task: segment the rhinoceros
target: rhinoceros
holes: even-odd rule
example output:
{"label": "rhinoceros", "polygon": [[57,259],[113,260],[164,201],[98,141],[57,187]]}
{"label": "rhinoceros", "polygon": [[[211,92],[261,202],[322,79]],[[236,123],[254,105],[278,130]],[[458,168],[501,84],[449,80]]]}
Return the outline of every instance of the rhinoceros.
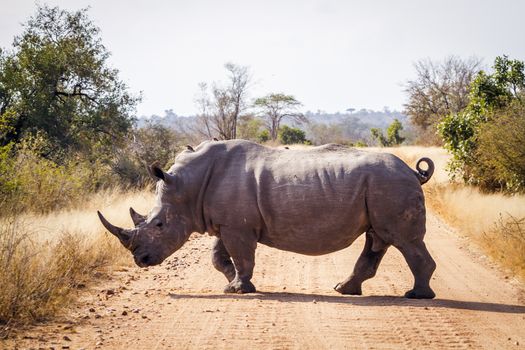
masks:
{"label": "rhinoceros", "polygon": [[[282,250],[314,256],[331,253],[348,247],[362,234],[366,235],[364,248],[348,278],[334,287],[341,294],[362,295],[362,282],[373,277],[389,245],[398,248],[406,260],[415,280],[414,287],[404,295],[409,298],[433,298],[435,294],[428,283],[436,266],[423,241],[425,233],[425,204],[421,185],[429,180],[434,170],[433,162],[427,158],[420,158],[414,171],[393,154],[370,152],[334,144],[302,149],[277,149],[242,140],[226,141],[205,141],[195,148],[189,147],[176,156],[174,165],[166,173],[155,163],[147,169],[158,180],[156,186],[156,204],[146,217],[129,208],[135,229],[122,229],[111,224],[98,212],[102,224],[133,254],[136,264],[141,267],[157,265],[183,246],[193,232],[207,233],[215,237],[212,249],[212,262],[214,267],[225,275],[229,282],[223,290],[227,293],[249,293],[257,291],[251,281],[255,262],[255,251],[258,243]],[[426,163],[425,170],[420,167],[420,163]]]}

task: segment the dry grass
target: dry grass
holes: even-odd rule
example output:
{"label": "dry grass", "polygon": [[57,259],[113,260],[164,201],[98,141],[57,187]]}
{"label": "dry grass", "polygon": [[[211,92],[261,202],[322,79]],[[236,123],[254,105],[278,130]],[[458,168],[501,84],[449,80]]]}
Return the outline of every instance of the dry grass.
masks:
{"label": "dry grass", "polygon": [[511,197],[500,194],[485,194],[476,189],[460,185],[449,185],[437,184],[425,188],[427,205],[447,222],[456,228],[462,233],[471,237],[487,254],[517,275],[525,279],[525,195]]}
{"label": "dry grass", "polygon": [[[2,218],[0,230],[0,324],[25,323],[46,319],[60,312],[74,299],[75,291],[92,280],[94,272],[105,270],[129,260],[117,240],[108,235],[98,220],[95,210],[100,209],[118,225],[132,225],[127,212],[129,204],[136,205],[136,209],[145,213],[148,205],[152,203],[152,191],[136,192],[107,191],[96,195],[84,205],[84,209],[64,210],[44,215],[24,215]],[[110,205],[112,210],[107,210]]]}

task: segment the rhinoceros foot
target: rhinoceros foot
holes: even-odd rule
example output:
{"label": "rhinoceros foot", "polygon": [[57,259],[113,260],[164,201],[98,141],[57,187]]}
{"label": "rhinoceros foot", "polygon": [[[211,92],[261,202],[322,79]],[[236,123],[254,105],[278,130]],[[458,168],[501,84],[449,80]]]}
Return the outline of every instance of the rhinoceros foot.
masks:
{"label": "rhinoceros foot", "polygon": [[417,299],[432,299],[436,296],[432,289],[428,288],[429,289],[417,289],[419,290],[413,289],[411,290],[406,292],[405,295],[406,298]]}
{"label": "rhinoceros foot", "polygon": [[236,293],[241,294],[248,293],[252,293],[256,292],[256,289],[254,285],[249,281],[245,281],[235,280],[234,278],[234,280],[225,286],[224,291],[226,293]]}
{"label": "rhinoceros foot", "polygon": [[361,285],[357,285],[350,283],[338,283],[335,287],[334,285],[334,290],[342,294],[349,295],[362,295],[362,292]]}

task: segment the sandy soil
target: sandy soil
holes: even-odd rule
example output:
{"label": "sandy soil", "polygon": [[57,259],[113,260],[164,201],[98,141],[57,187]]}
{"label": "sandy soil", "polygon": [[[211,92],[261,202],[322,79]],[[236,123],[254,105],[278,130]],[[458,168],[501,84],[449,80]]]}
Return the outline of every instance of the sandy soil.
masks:
{"label": "sandy soil", "polygon": [[432,300],[407,300],[401,295],[412,286],[412,276],[400,253],[394,247],[388,251],[375,278],[364,283],[362,296],[341,296],[331,288],[350,273],[364,242],[360,240],[348,249],[322,257],[309,257],[258,246],[256,270],[253,281],[260,292],[252,295],[226,295],[221,292],[227,280],[212,267],[210,260],[210,236],[196,236],[161,266],[147,269],[132,268],[119,272],[112,280],[85,293],[81,301],[63,322],[44,325],[4,342],[0,347],[46,349],[324,349],[399,349],[522,348],[525,344],[525,295],[519,282],[508,278],[470,246],[468,241],[449,229],[433,215],[428,216],[427,244],[438,265],[432,284],[438,298]]}

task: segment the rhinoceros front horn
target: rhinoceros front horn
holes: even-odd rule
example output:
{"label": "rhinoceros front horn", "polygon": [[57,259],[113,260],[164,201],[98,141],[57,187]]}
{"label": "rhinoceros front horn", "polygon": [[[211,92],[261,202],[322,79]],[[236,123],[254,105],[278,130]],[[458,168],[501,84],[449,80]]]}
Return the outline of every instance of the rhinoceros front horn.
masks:
{"label": "rhinoceros front horn", "polygon": [[131,234],[129,231],[113,225],[108,221],[105,218],[100,212],[101,211],[97,211],[100,220],[106,229],[120,240],[123,245],[127,247],[130,239],[131,238]]}

